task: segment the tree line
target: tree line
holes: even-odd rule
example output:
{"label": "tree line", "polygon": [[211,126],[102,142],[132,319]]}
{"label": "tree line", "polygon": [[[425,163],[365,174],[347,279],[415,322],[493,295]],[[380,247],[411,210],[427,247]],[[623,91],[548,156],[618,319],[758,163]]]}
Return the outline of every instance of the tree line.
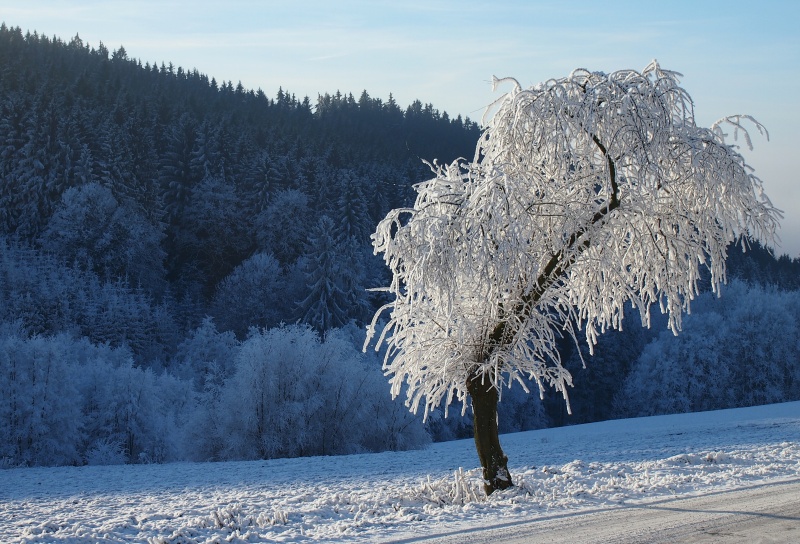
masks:
{"label": "tree line", "polygon": [[[385,102],[363,91],[357,101],[352,94],[319,95],[316,106],[280,88],[275,99],[229,82],[219,83],[196,70],[129,59],[123,47],[111,53],[102,45],[92,49],[77,36],[67,42],[2,26],[0,30],[0,59],[3,69],[0,85],[0,173],[4,182],[0,191],[0,225],[1,231],[35,247],[59,247],[65,235],[70,243],[82,243],[81,261],[109,279],[126,275],[125,261],[132,255],[98,256],[122,242],[143,236],[138,268],[152,270],[152,278],[128,277],[158,297],[168,285],[175,296],[207,301],[213,297],[218,283],[249,257],[261,252],[274,256],[285,270],[311,255],[305,237],[325,215],[335,223],[339,244],[367,247],[372,226],[383,212],[406,201],[413,183],[423,180],[428,172],[420,157],[453,158],[472,152],[480,130],[470,119],[454,118],[416,100],[403,111],[391,97]],[[97,230],[112,224],[117,240],[99,240],[100,233],[56,232],[57,222],[77,221]],[[98,207],[94,216],[85,208]]]}
{"label": "tree line", "polygon": [[[454,117],[418,100],[403,109],[395,100],[338,92],[300,98],[280,87],[274,97],[174,65],[129,58],[124,48],[91,47],[76,36],[67,42],[1,24],[0,29],[0,382],[5,390],[0,402],[0,465],[20,465],[239,459],[402,449],[472,435],[470,414],[432,412],[425,423],[391,400],[379,353],[360,353],[366,323],[385,298],[366,289],[387,284],[389,276],[381,259],[373,255],[369,236],[387,211],[413,203],[413,186],[432,177],[423,159],[444,162],[473,155],[482,129],[468,118]],[[498,421],[503,432],[606,419],[621,414],[620,395],[656,395],[656,389],[641,387],[644,361],[653,361],[651,344],[669,343],[656,322],[651,330],[615,332],[603,338],[584,369],[574,345],[562,342],[563,362],[579,384],[571,392],[573,416],[563,414],[563,404],[547,392],[542,400],[515,387],[502,392]],[[800,261],[756,247],[742,256],[732,251],[728,274],[750,282],[734,291],[737,301],[800,289]],[[718,398],[730,404],[797,397],[796,376],[788,369],[779,393]],[[785,349],[759,351],[768,360]],[[625,385],[619,376],[629,376],[640,387]],[[688,401],[680,406],[692,410],[700,404]],[[766,327],[768,318],[750,321]]]}

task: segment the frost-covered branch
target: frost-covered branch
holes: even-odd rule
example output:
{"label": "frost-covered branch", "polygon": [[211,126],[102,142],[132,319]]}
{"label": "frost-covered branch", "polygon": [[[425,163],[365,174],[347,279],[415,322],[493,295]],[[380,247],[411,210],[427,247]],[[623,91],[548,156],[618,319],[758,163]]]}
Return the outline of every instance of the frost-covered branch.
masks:
{"label": "frost-covered branch", "polygon": [[[770,243],[780,215],[763,193],[761,182],[734,147],[726,144],[720,123],[706,129],[695,124],[692,98],[679,84],[677,72],[663,70],[655,61],[641,72],[627,70],[606,74],[582,69],[524,90],[518,83],[492,106],[495,111],[480,140],[473,161],[431,166],[436,177],[416,186],[417,199],[413,209],[390,212],[373,234],[375,251],[382,254],[393,275],[389,289],[395,296],[381,340],[388,346],[385,365],[395,396],[405,389],[408,406],[415,411],[423,404],[426,413],[441,403],[467,399],[467,383],[476,379],[499,388],[526,377],[565,392],[572,379],[561,365],[556,343],[562,334],[572,335],[583,329],[590,349],[600,332],[621,327],[626,304],[639,310],[643,325],[649,326],[651,307],[657,304],[675,333],[681,329],[681,316],[696,295],[702,268],[708,268],[713,290],[725,279],[726,247],[742,235]],[[724,119],[750,142],[742,123],[753,119],[741,115]]]}

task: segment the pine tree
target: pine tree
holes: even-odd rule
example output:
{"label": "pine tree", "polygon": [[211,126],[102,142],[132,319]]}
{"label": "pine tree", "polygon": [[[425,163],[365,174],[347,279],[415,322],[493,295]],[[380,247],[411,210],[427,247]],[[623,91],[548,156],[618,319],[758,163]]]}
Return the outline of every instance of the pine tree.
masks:
{"label": "pine tree", "polygon": [[299,307],[303,322],[307,323],[322,333],[332,328],[344,325],[348,321],[349,302],[345,284],[347,272],[344,268],[349,265],[343,260],[342,247],[336,241],[334,233],[335,224],[328,216],[322,216],[310,233],[305,252],[307,258],[305,275],[308,293],[305,299],[300,302]]}

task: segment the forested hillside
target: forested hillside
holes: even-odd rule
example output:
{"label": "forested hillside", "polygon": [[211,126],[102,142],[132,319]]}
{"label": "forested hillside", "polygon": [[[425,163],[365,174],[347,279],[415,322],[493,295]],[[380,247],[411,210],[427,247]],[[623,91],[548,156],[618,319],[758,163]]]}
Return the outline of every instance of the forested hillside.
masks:
{"label": "forested hillside", "polygon": [[[364,322],[383,301],[367,289],[387,283],[383,262],[372,255],[369,235],[388,210],[413,203],[413,185],[432,176],[424,160],[444,162],[473,155],[481,129],[467,118],[453,117],[417,100],[405,108],[392,100],[339,92],[301,99],[280,87],[274,97],[185,68],[128,58],[126,51],[30,34],[2,24],[0,32],[0,466],[264,458],[409,448],[470,434],[470,416],[432,417],[425,425],[391,397],[381,369],[382,354],[361,353]],[[745,254],[732,248],[729,276],[742,279],[720,302],[705,294],[678,340],[638,326],[636,315],[624,332],[605,335],[584,369],[576,346],[563,344],[576,386],[571,393],[575,415],[565,416],[561,400],[514,389],[502,392],[501,429],[509,431],[611,418],[618,414],[700,409],[800,398],[799,261],[757,247]],[[660,388],[667,372],[693,376],[691,390]],[[739,338],[752,331],[753,341],[740,347],[753,357],[740,359],[725,335]],[[690,332],[712,327],[716,339]],[[739,326],[717,326],[716,319]]]}
{"label": "forested hillside", "polygon": [[[475,124],[416,102],[404,110],[390,97],[386,102],[362,92],[357,101],[352,94],[321,95],[314,104],[280,89],[275,98],[178,67],[151,64],[128,58],[123,47],[111,53],[103,46],[89,49],[77,36],[67,43],[0,27],[2,113],[0,171],[4,181],[0,195],[0,228],[19,243],[46,250],[107,280],[122,278],[160,299],[168,288],[174,297],[210,303],[222,279],[253,255],[270,254],[282,269],[297,269],[285,279],[311,275],[302,265],[321,257],[322,250],[307,241],[316,226],[336,237],[336,255],[367,246],[373,225],[389,208],[404,204],[411,196],[411,184],[426,178],[428,169],[419,158],[446,160],[472,153],[480,131]],[[313,310],[285,301],[276,311],[284,319]],[[333,313],[331,324],[340,324],[359,314],[352,308]],[[329,324],[320,313],[306,317],[322,330]]]}

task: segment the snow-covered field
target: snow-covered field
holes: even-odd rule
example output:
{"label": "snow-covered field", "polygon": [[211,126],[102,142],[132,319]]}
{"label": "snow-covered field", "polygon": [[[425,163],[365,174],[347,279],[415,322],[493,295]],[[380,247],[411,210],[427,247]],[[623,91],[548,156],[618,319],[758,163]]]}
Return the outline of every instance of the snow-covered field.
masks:
{"label": "snow-covered field", "polygon": [[437,444],[421,451],[251,462],[16,469],[0,470],[0,542],[137,542],[168,543],[221,542],[373,542],[411,539],[458,530],[469,531],[488,526],[646,502],[673,496],[690,496],[761,483],[795,480],[800,473],[800,402],[752,408],[615,421],[501,436],[517,488],[483,497],[472,441]]}

